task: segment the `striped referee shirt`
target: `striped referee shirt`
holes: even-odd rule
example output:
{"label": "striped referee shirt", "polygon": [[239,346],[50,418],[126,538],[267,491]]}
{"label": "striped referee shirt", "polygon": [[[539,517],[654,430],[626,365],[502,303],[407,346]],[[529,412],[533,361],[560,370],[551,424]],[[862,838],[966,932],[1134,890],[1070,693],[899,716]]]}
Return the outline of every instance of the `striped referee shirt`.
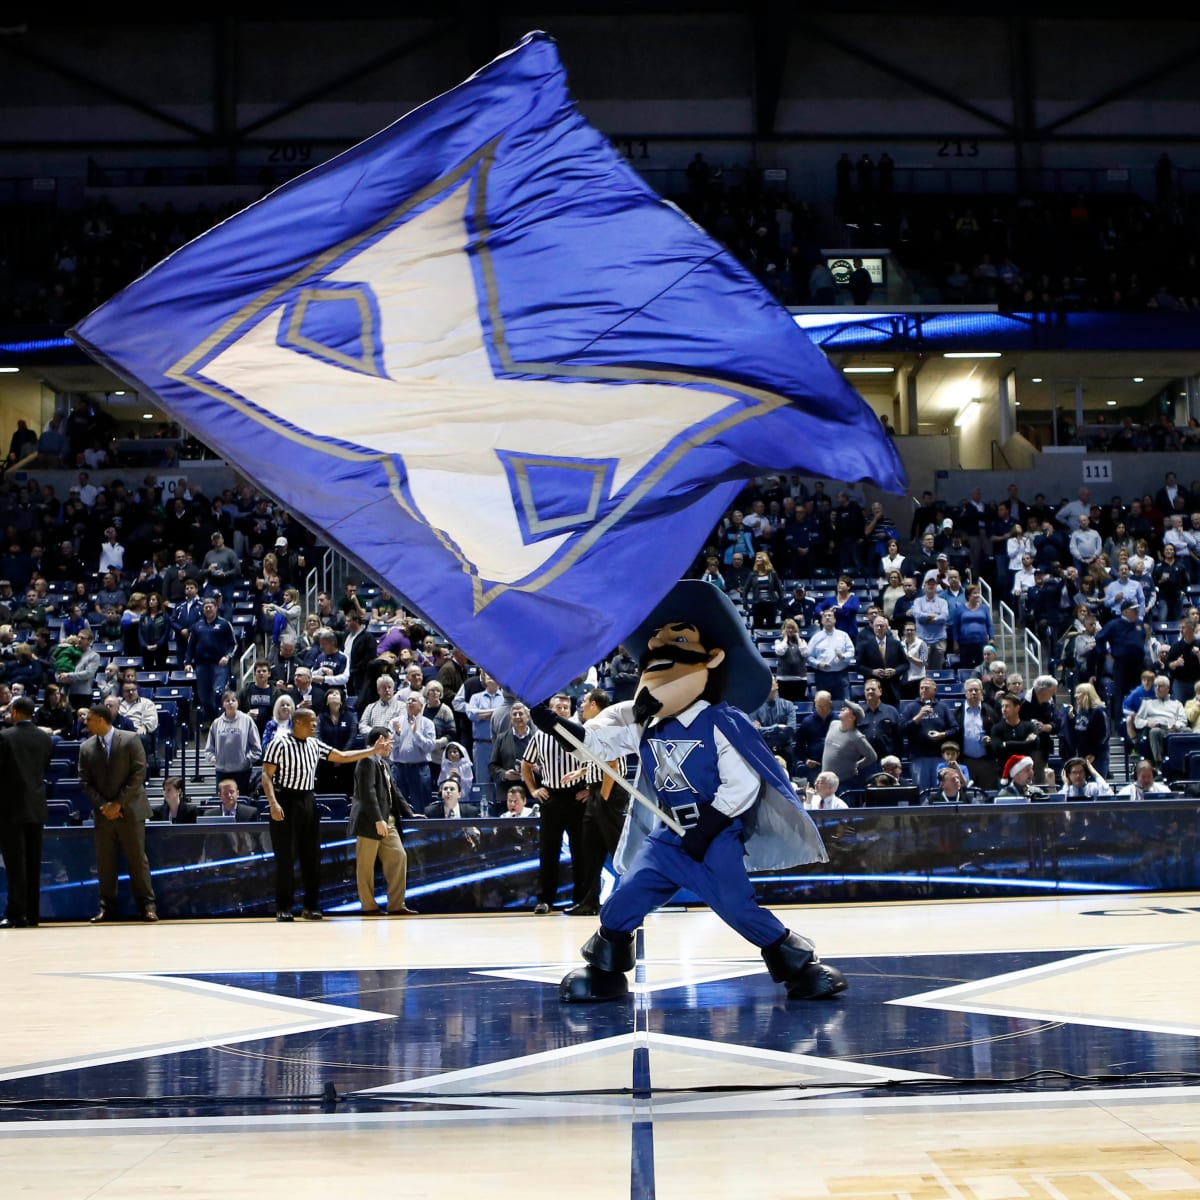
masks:
{"label": "striped referee shirt", "polygon": [[291,791],[314,791],[317,765],[329,756],[332,748],[314,735],[300,741],[290,732],[273,737],[263,756],[263,763],[274,763],[276,767],[273,784],[276,789]]}
{"label": "striped referee shirt", "polygon": [[553,739],[540,730],[535,730],[526,747],[523,758],[539,773],[541,786],[553,789],[560,789],[569,786],[562,782],[563,776],[584,767],[586,771],[583,782],[590,784],[600,782],[603,776],[598,766],[590,762],[584,763],[575,752],[565,750]]}

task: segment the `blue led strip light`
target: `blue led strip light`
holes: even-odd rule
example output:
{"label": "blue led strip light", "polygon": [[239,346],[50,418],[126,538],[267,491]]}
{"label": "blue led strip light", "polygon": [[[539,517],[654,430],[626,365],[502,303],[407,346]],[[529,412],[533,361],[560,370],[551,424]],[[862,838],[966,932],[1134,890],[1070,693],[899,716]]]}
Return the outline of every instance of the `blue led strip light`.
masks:
{"label": "blue led strip light", "polygon": [[985,876],[947,876],[925,873],[881,873],[877,874],[858,874],[754,875],[754,881],[765,883],[840,883],[882,882],[969,887],[989,886],[1005,888],[1027,888],[1051,891],[1059,890],[1070,892],[1148,892],[1157,890],[1149,886],[1134,884],[1116,884],[1091,881],[1056,880],[1041,880]]}

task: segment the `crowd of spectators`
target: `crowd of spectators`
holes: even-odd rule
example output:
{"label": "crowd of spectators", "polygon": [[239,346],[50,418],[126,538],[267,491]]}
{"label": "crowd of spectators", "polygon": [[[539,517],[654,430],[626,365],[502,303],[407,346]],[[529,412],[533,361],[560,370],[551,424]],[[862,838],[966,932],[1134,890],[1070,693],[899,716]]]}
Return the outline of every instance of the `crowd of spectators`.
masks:
{"label": "crowd of spectators", "polygon": [[224,205],[211,209],[203,202],[191,208],[177,207],[169,200],[157,209],[143,203],[133,212],[122,212],[104,198],[79,209],[37,205],[10,212],[0,265],[0,323],[19,325],[71,325],[177,249],[231,215],[239,205]]}
{"label": "crowd of spectators", "polygon": [[1081,193],[943,196],[908,193],[896,185],[895,163],[885,151],[877,157],[841,155],[836,165],[836,221],[822,218],[813,205],[748,170],[733,177],[712,168],[698,154],[688,170],[688,192],[673,199],[736,256],[786,305],[835,304],[845,300],[819,252],[821,246],[888,248],[910,278],[915,302],[931,304],[994,304],[1007,311],[1121,310],[1193,311],[1200,308],[1200,228],[1185,201],[1171,186],[1159,186],[1154,197]]}
{"label": "crowd of spectators", "polygon": [[[1090,195],[1083,193],[943,196],[912,193],[897,185],[895,162],[885,153],[838,159],[834,208],[829,212],[751,169],[722,171],[697,154],[687,169],[687,191],[671,198],[746,265],[783,304],[839,304],[844,298],[820,254],[821,246],[889,248],[910,277],[917,302],[936,304],[987,303],[1009,310],[1194,310],[1200,307],[1200,231],[1184,197],[1168,185],[1151,198],[1134,194]],[[237,206],[142,205],[127,213],[99,198],[80,210],[30,205],[9,222],[10,238],[0,249],[0,324],[65,326],[85,315],[178,247],[227,218]]]}
{"label": "crowd of spectators", "polygon": [[[1107,775],[1109,735],[1122,730],[1156,767],[1167,757],[1166,733],[1200,729],[1200,646],[1192,650],[1200,589],[1200,482],[1185,487],[1170,473],[1155,494],[1094,505],[1086,488],[1073,500],[976,493],[954,502],[925,493],[905,529],[859,493],[793,477],[764,477],[747,486],[697,559],[692,573],[736,597],[777,677],[777,689],[754,718],[807,793],[823,771],[853,794],[895,759],[925,793],[937,788],[946,742],[984,791],[997,791],[1017,738],[1004,732],[1004,697],[1015,697],[1014,726],[1034,722],[1037,771],[1074,752]],[[340,750],[358,745],[375,724],[392,727],[395,782],[419,812],[433,804],[448,774],[486,804],[520,779],[519,756],[511,760],[510,695],[432,630],[407,616],[386,594],[348,582],[341,594],[320,594],[313,612],[302,611],[300,586],[321,548],[301,524],[245,483],[209,497],[183,479],[165,496],[152,474],[126,480],[89,454],[97,439],[82,409],[50,424],[65,442],[50,461],[88,462],[63,497],[34,474],[0,481],[0,703],[0,716],[21,691],[39,702],[39,724],[67,742],[81,735],[87,705],[99,697],[154,750],[155,697],[143,693],[137,668],[118,669],[116,657],[136,660],[143,672],[183,672],[193,685],[208,760],[242,795],[254,793],[262,752],[302,706],[319,714],[318,736]],[[996,660],[994,617],[981,585],[1040,637],[1049,675],[1028,682]],[[631,698],[639,667],[620,652],[573,686],[573,703],[601,683],[616,700]],[[261,659],[240,690],[232,677],[234,662],[252,645]],[[321,786],[344,796],[351,788],[349,772],[326,764]],[[1039,691],[1062,684],[1073,703],[1057,705]],[[1154,675],[1164,675],[1174,710],[1163,710]],[[45,435],[18,429],[18,455]],[[976,721],[972,679],[983,687]]]}
{"label": "crowd of spectators", "polygon": [[[185,477],[172,476],[173,490],[166,494],[154,474],[125,479],[103,459],[80,459],[112,431],[90,427],[82,404],[46,427],[62,444],[45,445],[45,434],[19,427],[10,452],[21,459],[38,449],[33,469],[0,477],[0,723],[10,720],[12,699],[23,694],[37,703],[36,723],[70,751],[87,735],[87,709],[96,699],[108,705],[118,727],[136,731],[154,763],[161,706],[154,704],[154,685],[162,683],[174,702],[182,689],[194,704],[205,755],[220,780],[243,798],[228,811],[242,812],[258,787],[263,753],[302,708],[316,712],[319,739],[340,751],[361,746],[372,727],[393,731],[392,766],[397,784],[419,813],[432,812],[449,778],[470,798],[473,788],[500,809],[507,793],[526,786],[518,765],[528,739],[527,713],[510,715],[510,697],[434,632],[406,614],[385,591],[348,580],[339,594],[317,593],[314,612],[302,612],[301,588],[324,548],[300,523],[246,483],[208,496]],[[353,770],[323,762],[318,782],[323,794],[348,796],[353,789]],[[38,477],[38,463],[52,468],[87,461],[64,496]],[[236,661],[253,647],[258,659],[240,690],[233,675]],[[181,819],[169,803],[160,816],[187,821],[195,806],[183,805]],[[167,801],[185,789],[173,775],[163,790]],[[572,690],[576,698],[596,682],[594,673]],[[492,714],[503,718],[492,755]]]}
{"label": "crowd of spectators", "polygon": [[[935,793],[949,753],[986,794],[1008,787],[1009,761],[1029,757],[1040,788],[1062,760],[1081,759],[1085,776],[1078,786],[1098,790],[1093,770],[1108,783],[1110,738],[1117,733],[1158,770],[1167,764],[1180,777],[1187,764],[1168,762],[1168,734],[1200,731],[1200,614],[1191,601],[1200,594],[1200,483],[1187,488],[1168,472],[1156,493],[1094,505],[1086,487],[1072,500],[1022,496],[1014,483],[1001,496],[985,497],[980,489],[954,503],[924,493],[907,529],[900,531],[879,506],[796,478],[768,477],[746,488],[694,565],[693,574],[737,597],[776,676],[776,690],[754,718],[795,777],[816,786],[818,772],[833,772],[843,789],[858,793],[894,760],[926,796]],[[1026,681],[997,656],[990,608],[982,602],[981,583],[1040,638],[1046,673]],[[614,684],[627,665],[613,660]]]}

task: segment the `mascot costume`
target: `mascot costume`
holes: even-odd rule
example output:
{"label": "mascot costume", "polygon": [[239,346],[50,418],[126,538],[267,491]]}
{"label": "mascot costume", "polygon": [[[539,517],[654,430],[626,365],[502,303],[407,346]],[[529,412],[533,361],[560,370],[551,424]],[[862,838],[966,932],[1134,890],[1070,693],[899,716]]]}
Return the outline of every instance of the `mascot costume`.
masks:
{"label": "mascot costume", "polygon": [[634,700],[611,705],[582,727],[538,706],[533,714],[536,725],[569,750],[574,737],[603,760],[639,755],[639,790],[684,831],[679,835],[643,803],[632,803],[614,860],[621,879],[600,912],[601,927],[581,949],[586,965],[569,973],[560,984],[560,998],[567,1003],[617,999],[629,993],[626,973],[634,968],[633,934],[646,916],[684,888],[704,900],[727,924],[760,949],[771,978],[785,985],[790,999],[817,999],[833,996],[847,986],[841,972],[817,959],[814,942],[790,930],[757,903],[748,870],[780,869],[828,859],[818,832],[760,734],[745,715],[767,699],[772,676],[735,608],[723,592],[702,580],[680,581],[623,645],[642,665]]}

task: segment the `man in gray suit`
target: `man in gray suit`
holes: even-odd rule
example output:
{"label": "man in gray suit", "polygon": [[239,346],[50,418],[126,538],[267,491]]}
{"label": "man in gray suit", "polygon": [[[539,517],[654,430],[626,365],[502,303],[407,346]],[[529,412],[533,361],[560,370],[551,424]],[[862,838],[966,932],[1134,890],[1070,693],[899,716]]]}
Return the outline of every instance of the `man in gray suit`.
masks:
{"label": "man in gray suit", "polygon": [[139,735],[114,728],[109,710],[101,704],[89,708],[85,726],[91,735],[79,751],[79,773],[82,789],[93,806],[100,908],[91,923],[111,922],[118,918],[118,849],[124,855],[130,876],[131,889],[144,921],[155,923],[158,919],[149,866],[145,852],[145,823],[151,813],[145,790],[146,757]]}
{"label": "man in gray suit", "polygon": [[354,799],[350,814],[350,832],[356,837],[356,883],[364,915],[380,915],[382,911],[376,904],[374,889],[375,866],[377,858],[384,871],[388,894],[388,915],[414,915],[416,911],[405,904],[407,857],[396,828],[395,813],[412,820],[416,814],[394,784],[389,764],[392,739],[391,729],[385,727],[371,727],[365,738],[368,747],[384,741],[384,757],[364,757],[355,766]]}
{"label": "man in gray suit", "polygon": [[52,738],[33,723],[35,704],[31,698],[22,695],[11,703],[13,727],[0,734],[0,777],[5,783],[0,790],[0,850],[6,866],[8,887],[6,912],[0,923],[0,929],[34,927],[39,923],[43,829],[47,816],[45,778],[51,760]]}

